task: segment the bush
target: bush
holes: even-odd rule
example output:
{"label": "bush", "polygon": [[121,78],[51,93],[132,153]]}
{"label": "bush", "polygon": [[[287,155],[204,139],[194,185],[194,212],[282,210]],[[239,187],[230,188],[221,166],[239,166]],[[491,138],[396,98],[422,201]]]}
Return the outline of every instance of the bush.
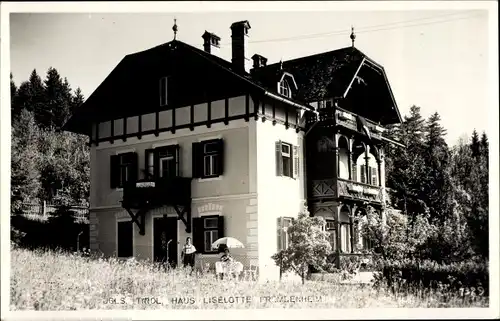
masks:
{"label": "bush", "polygon": [[462,292],[466,289],[474,289],[478,295],[488,295],[489,276],[488,265],[485,261],[473,261],[473,260],[448,264],[439,264],[434,261],[426,260],[422,261],[412,260],[406,260],[402,261],[387,261],[383,262],[382,272],[376,278],[379,283],[382,283],[394,289],[403,287],[410,288],[425,288],[436,289],[444,287],[454,292]]}

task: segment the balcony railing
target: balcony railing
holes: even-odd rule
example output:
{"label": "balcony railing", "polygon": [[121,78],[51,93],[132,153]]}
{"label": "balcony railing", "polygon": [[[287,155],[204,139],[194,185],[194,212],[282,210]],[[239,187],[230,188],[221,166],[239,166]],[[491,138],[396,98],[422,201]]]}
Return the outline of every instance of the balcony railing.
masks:
{"label": "balcony railing", "polygon": [[312,188],[310,196],[313,198],[317,198],[340,197],[357,199],[374,202],[382,202],[382,192],[381,187],[338,178],[336,183],[335,179],[313,180],[312,183]]}
{"label": "balcony railing", "polygon": [[170,178],[146,179],[125,183],[123,190],[123,204],[133,208],[140,208],[147,204],[150,206],[177,205],[188,204],[191,200],[191,178],[179,177],[174,177]]}
{"label": "balcony railing", "polygon": [[373,202],[382,202],[382,190],[379,186],[375,186],[347,180],[342,179],[338,178],[337,181],[338,197],[351,198],[363,200]]}
{"label": "balcony railing", "polygon": [[[343,109],[337,108],[335,109],[321,109],[318,116],[314,115],[309,115],[306,120],[306,123],[309,125],[317,121],[324,122],[335,122],[336,125],[344,127],[354,131],[358,131],[358,127],[356,119],[357,115]],[[382,140],[382,134],[385,129],[373,122],[367,119],[365,119],[371,134],[372,138]]]}

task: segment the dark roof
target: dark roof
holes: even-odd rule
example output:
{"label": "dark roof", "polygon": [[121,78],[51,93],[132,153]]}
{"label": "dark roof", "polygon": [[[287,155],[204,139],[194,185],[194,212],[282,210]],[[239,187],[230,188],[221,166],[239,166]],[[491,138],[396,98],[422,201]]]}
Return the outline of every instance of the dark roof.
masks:
{"label": "dark roof", "polygon": [[[284,71],[292,74],[298,86],[298,90],[291,99],[285,99],[303,108],[306,103],[332,97],[342,97],[348,88],[363,60],[369,58],[356,48],[351,47],[286,61],[281,64],[277,63],[254,69],[249,74],[235,71],[231,62],[179,41],[175,40],[140,52],[126,55],[99,86],[81,106],[72,111],[72,116],[62,129],[85,134],[89,134],[91,122],[114,119],[158,111],[157,90],[157,79],[163,76],[166,70],[176,72],[183,81],[176,81],[175,95],[193,98],[197,94],[192,91],[193,86],[209,87],[214,91],[220,91],[219,95],[237,95],[254,91],[276,93],[277,88],[276,83]],[[200,83],[188,78],[193,75],[199,75]],[[370,60],[375,65],[383,71],[382,67]]]}
{"label": "dark roof", "polygon": [[[287,71],[293,75],[299,87],[298,91],[295,95],[296,99],[307,102],[320,100],[327,97],[341,97],[349,85],[354,75],[365,55],[356,48],[349,47],[327,52],[282,62],[283,71]],[[281,73],[281,63],[277,63],[251,70],[252,78],[269,90],[275,90],[277,82]]]}

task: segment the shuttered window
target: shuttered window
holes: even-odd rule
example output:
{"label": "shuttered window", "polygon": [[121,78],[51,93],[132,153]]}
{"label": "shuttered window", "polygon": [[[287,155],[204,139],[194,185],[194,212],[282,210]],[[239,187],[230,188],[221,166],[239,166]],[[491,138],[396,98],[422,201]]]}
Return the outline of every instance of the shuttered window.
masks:
{"label": "shuttered window", "polygon": [[209,140],[197,143],[193,143],[192,148],[193,172],[192,176],[196,178],[206,178],[217,177],[223,175],[224,169],[224,141],[221,139],[216,139],[212,140]]}
{"label": "shuttered window", "polygon": [[133,152],[114,155],[110,156],[110,188],[122,188],[126,182],[132,181],[136,181],[138,178],[138,153]]}
{"label": "shuttered window", "polygon": [[206,216],[197,218],[193,218],[193,243],[197,250],[201,253],[217,253],[219,249],[212,249],[211,246],[213,242],[222,237],[224,237],[224,217],[215,215],[216,216]]}
{"label": "shuttered window", "polygon": [[285,176],[293,178],[298,178],[300,165],[299,158],[299,151],[298,147],[291,144],[280,141],[275,143],[276,159],[276,172],[277,176]]}
{"label": "shuttered window", "polygon": [[362,183],[366,183],[366,167],[365,165],[361,165],[360,168],[360,182]]}
{"label": "shuttered window", "polygon": [[117,256],[122,258],[127,257],[133,257],[133,221],[117,221]]}
{"label": "shuttered window", "polygon": [[378,185],[378,172],[377,168],[373,167],[371,167],[371,184],[375,186]]}

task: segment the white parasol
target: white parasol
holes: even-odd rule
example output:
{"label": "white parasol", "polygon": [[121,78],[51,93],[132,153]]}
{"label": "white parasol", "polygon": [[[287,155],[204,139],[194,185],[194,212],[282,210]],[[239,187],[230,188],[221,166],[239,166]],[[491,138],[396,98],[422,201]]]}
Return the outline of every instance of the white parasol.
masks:
{"label": "white parasol", "polygon": [[232,237],[224,237],[217,240],[213,243],[212,244],[212,248],[215,249],[219,247],[222,244],[226,245],[229,248],[244,248],[244,247],[243,243],[236,239]]}

